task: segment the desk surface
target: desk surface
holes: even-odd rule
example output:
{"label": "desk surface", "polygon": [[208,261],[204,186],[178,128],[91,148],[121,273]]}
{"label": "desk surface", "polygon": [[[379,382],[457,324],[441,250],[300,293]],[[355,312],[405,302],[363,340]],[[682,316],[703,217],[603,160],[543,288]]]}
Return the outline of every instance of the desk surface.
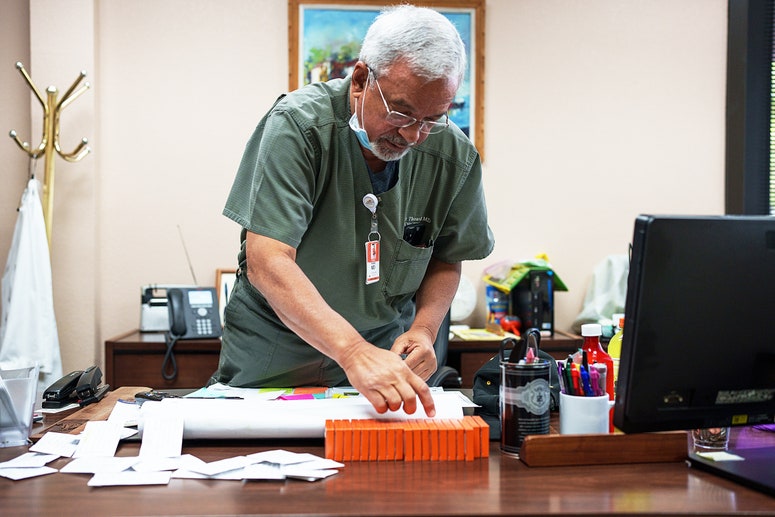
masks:
{"label": "desk surface", "polygon": [[[471,462],[350,462],[335,476],[313,483],[298,480],[243,482],[239,481],[174,479],[166,486],[89,488],[87,484],[90,475],[60,473],[19,481],[0,478],[0,498],[3,515],[48,515],[76,513],[81,516],[98,515],[250,514],[255,515],[478,515],[681,514],[775,514],[775,499],[705,472],[690,469],[683,462],[628,465],[529,468],[518,459],[500,454],[498,442],[491,442],[491,457]],[[323,455],[322,440],[277,441],[255,441],[186,442],[182,451],[210,461],[276,448]],[[124,443],[119,447],[118,456],[132,456],[138,453],[139,443]],[[0,449],[0,462],[26,452],[26,447]],[[59,469],[70,460],[60,459],[49,465]]]}

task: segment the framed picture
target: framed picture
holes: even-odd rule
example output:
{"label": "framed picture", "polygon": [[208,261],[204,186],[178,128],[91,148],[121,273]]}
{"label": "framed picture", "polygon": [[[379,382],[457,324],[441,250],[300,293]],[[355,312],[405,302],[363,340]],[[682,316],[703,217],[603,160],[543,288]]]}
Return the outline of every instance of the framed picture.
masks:
{"label": "framed picture", "polygon": [[218,304],[220,315],[220,320],[223,325],[224,313],[224,309],[227,303],[236,279],[236,269],[216,269],[216,285]]}
{"label": "framed picture", "polygon": [[[312,82],[323,81],[348,75],[358,58],[361,42],[369,26],[382,9],[391,4],[383,0],[356,0],[340,3],[323,0],[289,0],[289,89],[293,90]],[[457,28],[468,52],[468,69],[449,113],[450,119],[472,139],[483,159],[484,155],[484,22],[485,0],[419,0],[407,2],[420,6],[430,7],[444,14]]]}

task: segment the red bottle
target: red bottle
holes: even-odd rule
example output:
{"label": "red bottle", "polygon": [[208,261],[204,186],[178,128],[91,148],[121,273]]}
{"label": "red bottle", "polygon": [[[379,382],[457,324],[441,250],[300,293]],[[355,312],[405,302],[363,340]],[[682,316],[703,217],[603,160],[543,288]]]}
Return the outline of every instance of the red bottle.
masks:
{"label": "red bottle", "polygon": [[[600,342],[600,337],[602,334],[602,328],[600,324],[585,324],[581,326],[581,333],[584,340],[582,350],[586,353],[588,364],[601,363],[606,365],[606,375],[605,390],[608,395],[610,400],[614,400],[614,377],[613,360],[604,350]],[[613,416],[613,407],[609,414],[609,432],[614,433]]]}

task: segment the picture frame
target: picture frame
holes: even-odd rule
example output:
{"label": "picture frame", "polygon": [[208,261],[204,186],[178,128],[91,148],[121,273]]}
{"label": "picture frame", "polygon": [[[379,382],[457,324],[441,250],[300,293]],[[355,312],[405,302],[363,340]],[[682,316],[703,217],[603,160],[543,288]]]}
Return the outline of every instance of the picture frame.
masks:
{"label": "picture frame", "polygon": [[[382,0],[354,0],[350,2],[334,2],[323,0],[288,0],[289,40],[289,92],[311,82],[347,75],[349,67],[357,57],[361,41],[371,23],[381,10],[391,4]],[[468,69],[450,113],[450,119],[470,136],[484,161],[484,34],[485,0],[418,0],[406,2],[419,6],[429,7],[437,10],[449,18],[457,27],[468,51]]]}
{"label": "picture frame", "polygon": [[216,280],[215,285],[217,293],[217,298],[221,324],[223,324],[224,318],[224,310],[236,280],[236,269],[216,269]]}

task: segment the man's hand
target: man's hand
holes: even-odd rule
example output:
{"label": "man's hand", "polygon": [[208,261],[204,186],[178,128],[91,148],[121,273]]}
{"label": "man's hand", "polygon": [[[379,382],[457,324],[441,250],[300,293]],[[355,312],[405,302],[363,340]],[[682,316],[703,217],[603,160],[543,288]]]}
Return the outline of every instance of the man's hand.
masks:
{"label": "man's hand", "polygon": [[433,346],[433,340],[431,332],[427,329],[423,328],[412,328],[397,338],[392,347],[391,351],[399,355],[405,355],[405,363],[412,371],[426,381],[437,370],[437,360]]}
{"label": "man's hand", "polygon": [[378,413],[383,413],[388,410],[397,411],[402,407],[407,414],[412,414],[416,411],[418,396],[428,418],[435,416],[435,405],[429,389],[424,380],[414,373],[402,359],[394,352],[382,349],[368,343],[364,342],[354,346],[347,356],[341,360],[340,364],[345,371],[352,386],[370,401]]}

